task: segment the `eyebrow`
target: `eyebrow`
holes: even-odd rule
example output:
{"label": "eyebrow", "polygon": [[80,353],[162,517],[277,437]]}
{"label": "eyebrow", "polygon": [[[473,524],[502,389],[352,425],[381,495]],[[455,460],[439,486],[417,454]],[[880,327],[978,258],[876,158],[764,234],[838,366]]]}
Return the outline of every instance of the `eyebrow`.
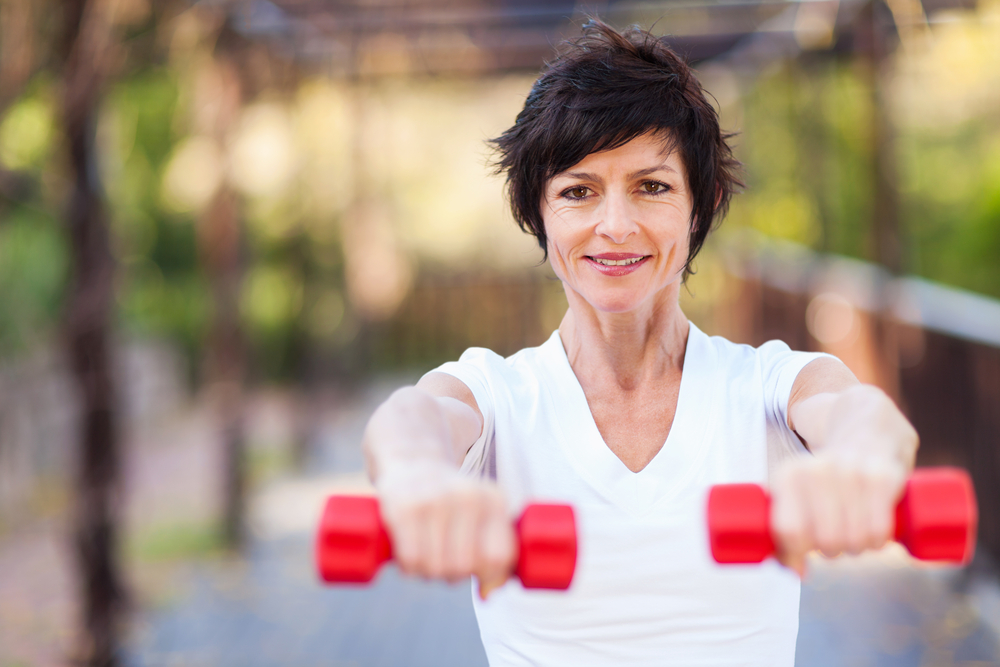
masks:
{"label": "eyebrow", "polygon": [[[672,173],[678,173],[676,169],[665,163],[633,172],[628,175],[628,179],[632,179],[650,175],[659,171],[664,171]],[[587,180],[596,181],[600,180],[596,175],[586,172],[564,172],[556,176],[575,178],[581,180]]]}
{"label": "eyebrow", "polygon": [[678,173],[676,169],[665,163],[654,167],[647,168],[632,173],[629,177],[633,178],[650,175],[659,171],[664,171],[674,173]]}

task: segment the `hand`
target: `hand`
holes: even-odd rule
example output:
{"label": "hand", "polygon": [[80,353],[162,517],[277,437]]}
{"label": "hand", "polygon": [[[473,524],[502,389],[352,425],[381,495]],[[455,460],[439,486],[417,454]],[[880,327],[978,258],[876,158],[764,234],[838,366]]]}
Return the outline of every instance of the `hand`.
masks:
{"label": "hand", "polygon": [[835,556],[841,553],[858,554],[868,549],[878,549],[891,539],[893,532],[895,507],[901,494],[906,475],[899,465],[879,465],[874,462],[864,465],[854,465],[827,457],[804,457],[782,466],[771,485],[772,504],[771,509],[772,531],[779,561],[804,577],[807,553],[818,548],[825,556]]}
{"label": "hand", "polygon": [[377,481],[383,516],[392,538],[394,557],[404,572],[428,578],[442,578],[453,582],[475,574],[480,583],[480,594],[484,599],[488,592],[504,583],[514,569],[517,553],[515,536],[504,496],[494,483],[465,477],[448,464],[431,461],[412,461],[404,469],[384,470]]}
{"label": "hand", "polygon": [[895,506],[901,496],[907,476],[912,469],[917,443],[917,434],[887,396],[875,387],[857,385],[837,393],[817,394],[801,401],[794,407],[792,415],[800,433],[807,433],[807,444],[815,454],[790,461],[780,468],[771,483],[772,505],[771,513],[773,537],[780,561],[803,576],[807,552],[817,548],[829,557],[842,553],[857,554],[868,549],[881,548],[893,535]]}

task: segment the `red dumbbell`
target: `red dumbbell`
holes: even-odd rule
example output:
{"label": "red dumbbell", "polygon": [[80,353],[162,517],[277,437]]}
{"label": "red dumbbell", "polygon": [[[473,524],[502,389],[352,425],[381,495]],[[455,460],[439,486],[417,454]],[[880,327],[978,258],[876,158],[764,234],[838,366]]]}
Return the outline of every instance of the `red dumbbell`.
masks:
{"label": "red dumbbell", "polygon": [[[369,496],[334,496],[328,498],[317,533],[316,544],[316,560],[319,577],[326,582],[369,582],[383,563],[392,558],[391,541],[381,518],[377,499]],[[575,519],[572,506],[536,504],[527,506],[515,526],[519,548],[515,573],[526,588],[568,589],[575,571],[577,548]]]}
{"label": "red dumbbell", "polygon": [[[895,540],[903,544],[915,558],[926,560],[967,563],[974,553],[978,515],[976,501],[970,477],[963,469],[942,467],[916,470],[907,482],[903,495],[896,508]],[[709,494],[707,514],[711,551],[717,563],[758,563],[775,552],[770,530],[770,497],[763,488],[755,484],[714,485]]]}

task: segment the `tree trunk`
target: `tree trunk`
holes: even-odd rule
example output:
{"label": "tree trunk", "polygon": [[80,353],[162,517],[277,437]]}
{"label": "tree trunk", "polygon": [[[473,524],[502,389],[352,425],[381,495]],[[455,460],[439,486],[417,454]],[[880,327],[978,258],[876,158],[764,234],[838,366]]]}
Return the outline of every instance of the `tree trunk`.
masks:
{"label": "tree trunk", "polygon": [[103,667],[117,664],[125,592],[118,559],[120,504],[119,487],[120,453],[110,336],[112,316],[114,265],[95,152],[95,126],[109,43],[110,17],[91,3],[77,0],[65,3],[64,66],[62,114],[72,187],[66,221],[71,253],[71,279],[66,307],[66,340],[68,355],[80,398],[80,423],[73,525],[77,570],[81,588],[82,637],[78,657],[83,664]]}
{"label": "tree trunk", "polygon": [[899,347],[897,325],[892,321],[891,280],[902,272],[904,267],[900,223],[900,212],[894,131],[883,82],[889,62],[892,18],[887,8],[880,2],[873,0],[861,14],[862,25],[859,31],[864,62],[863,66],[868,79],[870,95],[871,169],[873,192],[870,244],[873,260],[887,270],[887,275],[880,277],[876,289],[878,317],[874,319],[874,333],[879,351],[877,373],[877,383],[898,402],[902,404],[899,371]]}
{"label": "tree trunk", "polygon": [[[222,525],[224,541],[231,548],[241,548],[244,542],[246,478],[245,443],[243,411],[243,385],[245,380],[246,354],[239,306],[243,274],[242,249],[242,228],[238,195],[224,182],[197,220],[197,238],[199,258],[208,279],[212,296],[213,315],[206,348],[205,379],[213,393],[223,458],[222,501]],[[207,68],[213,85],[205,87],[204,99],[199,99],[195,114],[196,125],[223,151],[232,128],[238,120],[243,98],[244,86],[238,66],[239,53],[230,48],[228,29],[224,26],[214,48],[213,61]]]}
{"label": "tree trunk", "polygon": [[209,278],[213,298],[214,314],[208,343],[207,378],[214,389],[223,450],[223,537],[230,548],[240,548],[244,542],[246,476],[243,413],[243,385],[245,373],[245,354],[239,308],[239,298],[242,279],[242,267],[240,259],[241,234],[237,197],[228,187],[223,186],[199,220],[199,241],[201,258]]}

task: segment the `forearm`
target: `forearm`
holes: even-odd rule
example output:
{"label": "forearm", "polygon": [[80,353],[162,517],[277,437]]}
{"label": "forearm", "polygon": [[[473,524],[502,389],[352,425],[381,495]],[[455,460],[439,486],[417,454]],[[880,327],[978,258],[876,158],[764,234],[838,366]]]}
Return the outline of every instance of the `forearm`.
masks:
{"label": "forearm", "polygon": [[478,434],[472,434],[476,417],[469,407],[454,399],[436,397],[418,387],[406,387],[396,391],[373,414],[364,432],[363,447],[369,476],[376,483],[381,475],[394,473],[402,469],[411,470],[428,465],[457,468],[460,463],[458,452],[468,449]]}
{"label": "forearm", "polygon": [[458,471],[462,458],[481,433],[483,421],[477,409],[456,397],[438,394],[450,386],[459,395],[468,388],[454,386],[458,381],[441,377],[428,380],[429,387],[408,387],[398,390],[374,412],[365,431],[363,444],[369,475],[378,488],[382,514],[391,535],[394,555],[404,572],[454,580],[474,574],[480,579],[481,595],[506,580],[513,567],[516,551],[505,499],[499,488],[490,481],[463,475]]}
{"label": "forearm", "polygon": [[790,425],[803,439],[811,451],[820,456],[861,464],[893,465],[904,478],[913,468],[918,442],[916,432],[891,399],[880,389],[871,385],[858,384],[836,392],[819,393],[799,401],[789,409]]}

